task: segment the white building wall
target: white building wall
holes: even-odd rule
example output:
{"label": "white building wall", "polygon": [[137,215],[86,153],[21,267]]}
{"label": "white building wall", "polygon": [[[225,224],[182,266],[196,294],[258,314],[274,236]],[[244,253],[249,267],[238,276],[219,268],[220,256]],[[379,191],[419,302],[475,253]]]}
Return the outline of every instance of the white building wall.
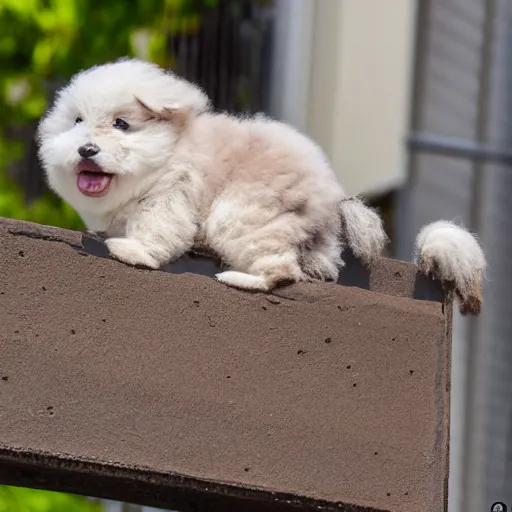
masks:
{"label": "white building wall", "polygon": [[349,194],[371,194],[385,192],[403,183],[406,176],[403,143],[408,127],[410,86],[416,0],[387,0],[381,3],[370,0],[277,0],[277,21],[275,35],[277,58],[273,80],[274,99],[271,113],[276,117],[291,123],[309,135],[326,151]]}

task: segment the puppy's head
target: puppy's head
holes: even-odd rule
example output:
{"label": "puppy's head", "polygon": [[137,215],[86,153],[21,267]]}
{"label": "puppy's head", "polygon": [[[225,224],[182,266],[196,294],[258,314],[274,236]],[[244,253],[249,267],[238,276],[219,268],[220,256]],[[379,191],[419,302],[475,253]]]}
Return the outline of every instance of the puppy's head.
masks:
{"label": "puppy's head", "polygon": [[113,210],[139,194],[155,175],[171,158],[176,141],[193,117],[208,108],[208,97],[194,85],[167,72],[155,65],[143,61],[124,59],[116,62],[95,67],[75,75],[67,86],[58,92],[55,102],[38,126],[39,154],[50,186],[64,199],[79,211],[103,214]]}

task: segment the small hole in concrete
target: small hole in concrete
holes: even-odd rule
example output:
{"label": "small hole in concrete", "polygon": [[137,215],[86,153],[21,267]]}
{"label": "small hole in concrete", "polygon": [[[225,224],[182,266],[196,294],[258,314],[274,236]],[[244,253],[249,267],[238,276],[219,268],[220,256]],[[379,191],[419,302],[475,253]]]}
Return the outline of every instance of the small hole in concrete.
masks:
{"label": "small hole in concrete", "polygon": [[102,319],[102,322],[106,322],[106,319]]}
{"label": "small hole in concrete", "polygon": [[402,277],[402,275],[400,271],[397,271],[393,274],[397,277]]}
{"label": "small hole in concrete", "polygon": [[228,375],[228,376],[225,377],[228,379],[230,379],[232,377]]}
{"label": "small hole in concrete", "polygon": [[246,472],[249,472],[251,470],[249,469],[251,468],[248,467],[244,468],[245,473]]}
{"label": "small hole in concrete", "polygon": [[46,287],[44,286],[42,286],[42,291],[46,291]]}
{"label": "small hole in concrete", "polygon": [[305,354],[305,351],[301,349],[300,348],[297,352],[298,355],[302,355]]}
{"label": "small hole in concrete", "polygon": [[264,306],[262,306],[262,309],[265,311],[268,309]]}
{"label": "small hole in concrete", "polygon": [[8,381],[8,376],[3,376],[2,379],[4,381]]}
{"label": "small hole in concrete", "polygon": [[347,369],[351,369],[351,365],[347,365],[346,367]]}
{"label": "small hole in concrete", "polygon": [[39,338],[39,334],[35,334],[36,339],[38,336]]}
{"label": "small hole in concrete", "polygon": [[393,336],[392,341],[396,341],[396,337],[394,337]]}
{"label": "small hole in concrete", "polygon": [[388,492],[387,495],[389,498],[391,495],[391,493]]}
{"label": "small hole in concrete", "polygon": [[50,411],[49,415],[52,416],[56,415],[55,414],[55,412],[54,411]]}
{"label": "small hole in concrete", "polygon": [[357,383],[353,383],[353,384],[354,389],[357,385]]}
{"label": "small hole in concrete", "polygon": [[18,253],[20,257],[24,257],[24,252],[23,251],[19,251],[19,253]]}
{"label": "small hole in concrete", "polygon": [[105,278],[105,276],[104,275],[100,275],[99,278]]}
{"label": "small hole in concrete", "polygon": [[410,374],[413,375],[414,371],[415,370],[409,370]]}
{"label": "small hole in concrete", "polygon": [[333,340],[329,337],[327,337],[324,341],[326,342],[324,343],[330,344],[332,341]]}
{"label": "small hole in concrete", "polygon": [[195,300],[193,302],[196,307],[199,307],[199,303],[200,305],[199,301]]}
{"label": "small hole in concrete", "polygon": [[19,333],[19,330],[15,330],[14,333],[17,334]]}
{"label": "small hole in concrete", "polygon": [[374,455],[378,455],[378,454],[377,450],[375,453],[374,451]]}
{"label": "small hole in concrete", "polygon": [[53,406],[48,406],[47,409],[48,411],[52,411],[53,410]]}
{"label": "small hole in concrete", "polygon": [[406,492],[404,494],[405,496],[409,496],[407,495],[410,493]]}
{"label": "small hole in concrete", "polygon": [[72,330],[70,331],[72,335],[76,334],[76,331],[74,329],[70,329]]}

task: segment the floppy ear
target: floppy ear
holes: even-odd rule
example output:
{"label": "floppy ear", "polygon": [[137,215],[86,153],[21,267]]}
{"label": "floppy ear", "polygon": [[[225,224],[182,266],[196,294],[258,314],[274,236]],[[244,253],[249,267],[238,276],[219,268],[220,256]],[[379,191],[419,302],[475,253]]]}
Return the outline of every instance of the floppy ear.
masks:
{"label": "floppy ear", "polygon": [[137,102],[144,110],[149,119],[164,121],[169,121],[179,129],[183,129],[187,123],[194,114],[191,107],[182,107],[178,105],[170,107],[156,107],[150,106],[136,96],[135,98]]}
{"label": "floppy ear", "polygon": [[183,129],[191,119],[209,108],[209,100],[205,93],[197,86],[183,79],[174,76],[169,73],[161,77],[159,81],[151,86],[146,90],[135,95],[135,98],[138,103],[145,111],[149,118],[158,120],[171,122],[178,129]]}

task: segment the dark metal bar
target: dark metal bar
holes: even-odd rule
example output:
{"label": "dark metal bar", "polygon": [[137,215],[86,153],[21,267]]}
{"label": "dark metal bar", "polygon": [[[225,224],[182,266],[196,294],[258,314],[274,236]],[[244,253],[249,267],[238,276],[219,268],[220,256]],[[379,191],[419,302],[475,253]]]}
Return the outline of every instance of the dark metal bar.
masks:
{"label": "dark metal bar", "polygon": [[426,152],[467,159],[489,163],[495,163],[505,165],[512,165],[512,151],[498,149],[481,142],[455,138],[451,138],[425,133],[411,133],[407,139],[407,146],[409,150]]}
{"label": "dark metal bar", "polygon": [[[410,100],[409,125],[409,133],[421,132],[423,125],[427,79],[428,50],[431,19],[431,0],[424,0],[417,3],[415,16],[414,45],[412,72],[412,88]],[[408,150],[406,155],[408,172],[406,185],[397,194],[397,210],[394,215],[394,221],[396,232],[401,234],[397,239],[394,255],[403,258],[408,258],[412,251],[409,241],[414,240],[415,234],[412,227],[413,195],[414,186],[418,178],[418,155],[413,151]]]}

